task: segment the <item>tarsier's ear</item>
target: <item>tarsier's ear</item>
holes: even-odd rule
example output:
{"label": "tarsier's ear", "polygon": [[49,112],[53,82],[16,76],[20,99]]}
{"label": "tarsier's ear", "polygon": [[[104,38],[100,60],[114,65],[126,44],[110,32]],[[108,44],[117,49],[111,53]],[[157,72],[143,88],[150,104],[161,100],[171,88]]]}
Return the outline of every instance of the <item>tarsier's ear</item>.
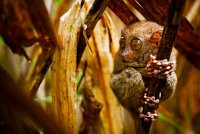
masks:
{"label": "tarsier's ear", "polygon": [[156,43],[154,44],[159,45],[161,38],[163,30],[159,30],[159,31],[154,32],[151,36],[149,40],[151,43]]}

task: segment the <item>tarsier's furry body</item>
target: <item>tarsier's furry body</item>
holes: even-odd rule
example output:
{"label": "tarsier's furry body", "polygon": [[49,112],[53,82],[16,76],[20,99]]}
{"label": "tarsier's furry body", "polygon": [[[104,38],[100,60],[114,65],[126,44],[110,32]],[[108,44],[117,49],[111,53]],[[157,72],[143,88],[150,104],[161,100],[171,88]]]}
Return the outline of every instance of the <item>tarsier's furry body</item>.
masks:
{"label": "tarsier's furry body", "polygon": [[161,90],[161,96],[160,101],[163,101],[169,98],[174,92],[176,84],[177,78],[174,69],[175,59],[171,58],[170,61],[166,60],[154,60],[157,53],[160,42],[163,27],[153,22],[145,21],[141,21],[143,22],[138,22],[130,25],[123,29],[121,35],[120,43],[120,47],[116,55],[114,63],[114,69],[112,74],[110,83],[112,89],[119,101],[125,108],[130,109],[134,109],[136,113],[141,106],[141,98],[144,94],[144,91],[147,87],[149,81],[152,77],[156,77],[167,80],[165,84]]}

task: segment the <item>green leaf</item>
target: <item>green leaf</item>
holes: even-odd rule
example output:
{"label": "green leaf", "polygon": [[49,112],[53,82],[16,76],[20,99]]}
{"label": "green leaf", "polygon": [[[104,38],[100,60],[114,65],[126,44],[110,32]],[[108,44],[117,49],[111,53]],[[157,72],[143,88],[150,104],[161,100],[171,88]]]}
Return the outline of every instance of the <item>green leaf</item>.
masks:
{"label": "green leaf", "polygon": [[83,72],[79,72],[79,75],[78,73],[76,81],[77,83],[77,90],[83,77]]}
{"label": "green leaf", "polygon": [[76,94],[77,96],[76,95],[77,99],[78,100],[81,95],[78,89],[79,89],[80,84],[84,74],[83,74],[82,70],[80,73],[79,71],[79,75],[78,73],[76,80],[77,86],[76,92],[77,90]]}
{"label": "green leaf", "polygon": [[1,35],[0,37],[0,45],[4,45],[5,44],[3,39]]}
{"label": "green leaf", "polygon": [[62,1],[63,0],[54,0],[54,3],[58,5],[60,5]]}
{"label": "green leaf", "polygon": [[35,98],[34,100],[39,102],[43,102],[49,104],[53,103],[52,102],[52,97],[50,96],[46,96],[48,97],[42,98],[38,99],[40,98]]}

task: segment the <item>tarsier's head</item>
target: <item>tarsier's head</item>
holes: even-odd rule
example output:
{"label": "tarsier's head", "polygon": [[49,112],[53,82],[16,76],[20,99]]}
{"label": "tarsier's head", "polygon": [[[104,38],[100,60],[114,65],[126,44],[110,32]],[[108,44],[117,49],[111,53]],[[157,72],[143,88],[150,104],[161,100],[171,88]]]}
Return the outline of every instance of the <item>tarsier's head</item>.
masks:
{"label": "tarsier's head", "polygon": [[128,26],[124,29],[123,29],[121,33],[120,46],[120,52],[122,59],[123,63],[128,66],[137,67],[145,67],[147,63],[149,60],[150,55],[156,55],[160,42],[161,37],[162,33],[163,27],[153,22],[147,21],[142,21],[140,22],[134,23]]}

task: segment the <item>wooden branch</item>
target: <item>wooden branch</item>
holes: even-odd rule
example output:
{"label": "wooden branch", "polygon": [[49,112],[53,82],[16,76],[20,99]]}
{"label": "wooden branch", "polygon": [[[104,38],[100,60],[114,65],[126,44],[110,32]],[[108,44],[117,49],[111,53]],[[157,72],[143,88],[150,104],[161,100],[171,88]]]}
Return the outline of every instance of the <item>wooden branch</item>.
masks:
{"label": "wooden branch", "polygon": [[[87,25],[86,34],[88,39],[90,37],[93,30],[95,26],[98,21],[102,16],[104,11],[105,11],[106,8],[108,3],[111,0],[95,0],[85,20],[85,25]],[[82,57],[84,50],[86,46],[85,38],[84,38],[83,34],[82,34],[81,34],[79,40],[77,48],[77,66],[79,65],[81,57]],[[82,28],[81,32],[82,33],[82,29],[83,30]]]}
{"label": "wooden branch", "polygon": [[[173,46],[175,41],[176,35],[178,30],[182,15],[185,3],[185,0],[173,0],[170,5],[170,6],[167,18],[166,20],[164,29],[162,37],[160,46],[158,50],[157,59],[159,60],[163,59],[167,59],[169,60]],[[150,95],[156,95],[154,94],[158,93],[155,89],[155,85],[157,86],[159,84],[156,84],[158,82],[150,82],[149,91]],[[157,88],[157,90],[159,89],[161,88]],[[158,94],[157,95],[158,97]]]}
{"label": "wooden branch", "polygon": [[159,22],[160,16],[161,15],[159,11],[157,9],[156,11],[153,4],[152,6],[151,0],[137,0],[137,2],[134,0],[128,0],[134,7],[135,8],[148,20],[153,21]]}
{"label": "wooden branch", "polygon": [[114,11],[114,13],[118,16],[119,16],[120,19],[127,25],[133,22],[138,20],[137,18],[127,6],[123,1],[124,0],[112,0],[108,3],[108,7],[113,11]]}
{"label": "wooden branch", "polygon": [[[172,0],[169,10],[168,15],[166,20],[164,29],[162,37],[160,46],[158,51],[157,58],[158,60],[165,59],[169,59],[173,46],[181,19],[185,3],[185,0]],[[165,80],[160,80],[157,78],[152,78],[148,86],[148,95],[150,96],[154,96],[157,98],[158,98],[160,91],[160,90],[163,86],[165,84]],[[142,134],[148,134],[151,126],[151,121],[147,122],[146,122],[142,119],[138,119],[140,120],[136,132]],[[155,110],[149,107],[145,107],[144,110],[145,114],[148,111],[153,112],[151,111]]]}

